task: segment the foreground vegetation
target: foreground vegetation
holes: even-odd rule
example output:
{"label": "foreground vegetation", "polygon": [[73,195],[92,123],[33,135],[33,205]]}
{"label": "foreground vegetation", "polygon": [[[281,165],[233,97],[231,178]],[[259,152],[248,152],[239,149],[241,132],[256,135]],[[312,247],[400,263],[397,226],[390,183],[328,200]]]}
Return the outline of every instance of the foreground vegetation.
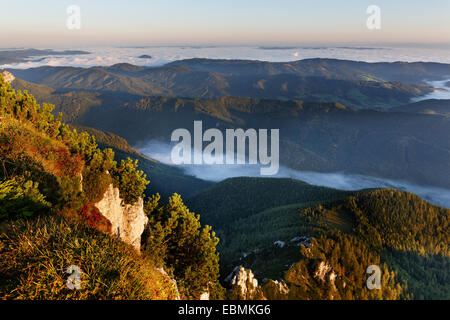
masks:
{"label": "foreground vegetation", "polygon": [[[0,295],[2,299],[165,299],[175,299],[177,295],[176,288],[168,277],[157,271],[150,260],[139,257],[132,247],[115,238],[95,230],[79,222],[75,222],[63,217],[50,215],[29,220],[16,221],[3,226],[4,230],[0,237]],[[67,273],[67,268],[72,265],[78,266],[81,272],[80,283],[81,290],[68,290],[66,283],[71,273]]]}
{"label": "foreground vegetation", "polygon": [[[184,206],[179,195],[175,194],[169,200],[168,204],[160,203],[158,194],[148,199],[145,210],[150,222],[146,225],[147,237],[143,238],[144,250],[141,254],[128,245],[111,236],[111,224],[96,207],[95,203],[101,200],[109,184],[119,188],[121,198],[125,204],[134,204],[145,195],[149,183],[144,173],[138,169],[138,161],[127,158],[116,163],[112,148],[100,149],[93,136],[85,131],[79,132],[61,122],[61,116],[55,118],[52,112],[53,106],[46,104],[38,105],[33,96],[25,92],[15,91],[0,77],[0,298],[5,299],[173,299],[177,297],[195,299],[206,290],[214,297],[221,297],[223,293],[218,280],[218,258],[216,247],[218,241],[210,227],[201,228],[198,217]],[[70,291],[65,286],[66,268],[71,265],[79,266],[82,271],[81,291]],[[179,283],[175,286],[171,276]]]}

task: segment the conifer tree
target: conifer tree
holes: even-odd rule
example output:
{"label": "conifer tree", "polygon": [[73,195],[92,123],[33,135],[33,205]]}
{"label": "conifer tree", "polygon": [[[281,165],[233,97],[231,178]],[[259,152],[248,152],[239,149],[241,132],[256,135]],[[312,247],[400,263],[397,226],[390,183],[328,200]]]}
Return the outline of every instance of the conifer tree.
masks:
{"label": "conifer tree", "polygon": [[149,222],[146,233],[147,237],[144,247],[145,253],[158,256],[177,280],[179,284],[185,291],[186,297],[197,298],[207,290],[214,295],[221,292],[221,288],[218,282],[219,272],[219,258],[216,248],[219,240],[208,225],[201,230],[200,217],[189,211],[178,194],[174,194],[166,205],[156,205],[158,198],[153,198],[146,204],[146,211],[149,217]]}

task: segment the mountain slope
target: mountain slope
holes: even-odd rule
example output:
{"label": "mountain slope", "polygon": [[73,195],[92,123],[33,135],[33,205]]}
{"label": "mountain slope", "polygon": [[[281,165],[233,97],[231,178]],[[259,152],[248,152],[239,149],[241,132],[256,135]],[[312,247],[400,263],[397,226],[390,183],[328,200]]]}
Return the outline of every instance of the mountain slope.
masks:
{"label": "mountain slope", "polygon": [[[18,78],[46,85],[61,91],[86,90],[100,92],[114,92],[123,94],[154,95],[213,98],[225,96],[243,96],[257,98],[280,99],[299,99],[311,101],[336,101],[354,108],[387,108],[407,103],[411,98],[430,92],[431,88],[421,83],[422,80],[440,78],[445,75],[444,71],[449,69],[447,65],[440,65],[440,69],[433,64],[370,64],[357,62],[325,59],[302,60],[289,63],[274,63],[255,61],[194,59],[174,62],[164,66],[147,68],[123,64],[114,65],[110,67],[93,67],[88,69],[68,67],[43,67],[24,70],[11,70]],[[405,81],[414,77],[415,82]]]}
{"label": "mountain slope", "polygon": [[450,74],[450,64],[423,62],[395,62],[391,63],[385,62],[370,63],[366,62],[346,60],[315,58],[288,62],[274,62],[239,60],[207,59],[195,58],[172,62],[167,66],[186,66],[195,70],[211,72],[226,73],[230,73],[242,76],[251,74],[258,75],[294,74],[302,76],[324,77],[331,79],[365,80],[382,81],[398,81],[408,83],[419,83],[425,80],[438,80]]}
{"label": "mountain slope", "polygon": [[423,113],[424,114],[434,114],[446,116],[450,116],[450,100],[436,99],[428,99],[430,100],[425,100],[397,107],[390,109],[390,111],[395,112]]}
{"label": "mountain slope", "polygon": [[111,92],[142,95],[149,94],[166,94],[163,88],[144,82],[137,78],[113,73],[108,71],[101,67],[93,67],[88,69],[72,67],[49,67],[48,66],[25,70],[15,70],[14,73],[20,78],[32,82],[45,85],[60,91],[77,90],[81,90],[95,92]]}
{"label": "mountain slope", "polygon": [[[368,110],[355,110],[336,103],[318,103],[293,100],[284,101],[268,99],[256,99],[237,97],[226,97],[214,99],[199,99],[156,97],[125,96],[84,92],[74,92],[42,94],[48,92],[39,88],[40,95],[48,102],[53,102],[57,104],[56,112],[63,112],[65,120],[74,124],[91,127],[116,134],[123,137],[133,145],[145,145],[146,140],[155,139],[168,144],[173,129],[182,128],[192,128],[194,120],[203,120],[203,128],[280,128],[280,160],[282,165],[299,170],[329,172],[341,171],[385,178],[406,180],[421,184],[450,188],[450,126],[448,117],[437,115],[397,112],[387,112]],[[33,91],[34,85],[16,79],[12,84],[21,88],[28,87]]]}
{"label": "mountain slope", "polygon": [[[434,206],[410,193],[388,189],[347,192],[311,186],[302,182],[289,179],[236,178],[227,180],[189,199],[190,206],[201,214],[202,219],[211,223],[223,239],[220,250],[223,269],[229,272],[238,264],[252,270],[258,278],[284,279],[290,289],[286,299],[338,299],[369,298],[373,293],[377,298],[393,299],[405,294],[417,299],[447,299],[450,295],[447,284],[450,268],[449,235],[447,231],[450,215],[450,210]],[[393,291],[371,291],[366,289],[366,267],[375,264],[383,268],[383,286]],[[317,276],[320,269],[323,274],[323,281]],[[264,288],[266,296],[272,294],[268,288]]]}
{"label": "mountain slope", "polygon": [[354,193],[322,187],[313,186],[298,180],[283,178],[250,178],[242,177],[227,179],[211,187],[188,199],[187,204],[200,214],[202,222],[214,226],[221,239],[220,245],[223,264],[228,271],[233,268],[233,262],[243,254],[271,244],[278,239],[285,241],[301,234],[304,227],[304,221],[298,219],[298,209],[322,203],[344,199]]}

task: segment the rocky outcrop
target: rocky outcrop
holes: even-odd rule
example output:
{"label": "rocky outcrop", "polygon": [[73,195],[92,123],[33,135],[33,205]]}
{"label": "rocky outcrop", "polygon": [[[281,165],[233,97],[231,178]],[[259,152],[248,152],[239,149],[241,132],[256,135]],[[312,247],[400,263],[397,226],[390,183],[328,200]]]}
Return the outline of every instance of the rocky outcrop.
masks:
{"label": "rocky outcrop", "polygon": [[10,83],[14,81],[15,79],[14,75],[11,73],[5,70],[6,71],[2,71],[1,73],[5,81]]}
{"label": "rocky outcrop", "polygon": [[294,243],[295,243],[296,246],[304,246],[308,249],[311,243],[311,237],[301,236],[297,236],[289,240]]}
{"label": "rocky outcrop", "polygon": [[208,291],[204,291],[206,292],[203,292],[200,296],[199,300],[210,300],[210,293]]}
{"label": "rocky outcrop", "polygon": [[289,289],[287,285],[284,281],[270,280],[270,281],[274,282],[273,283],[277,288],[280,293],[284,295],[288,295],[289,291]]}
{"label": "rocky outcrop", "polygon": [[283,281],[271,280],[267,280],[263,287],[262,288],[264,295],[268,300],[283,300],[288,299],[289,293],[289,288],[287,284]]}
{"label": "rocky outcrop", "polygon": [[337,290],[335,285],[335,281],[337,276],[330,265],[323,261],[321,261],[317,269],[314,274],[314,277],[321,280],[324,284],[326,281],[330,281],[331,284],[335,291]]}
{"label": "rocky outcrop", "polygon": [[141,237],[148,219],[144,212],[144,206],[142,197],[133,205],[125,204],[124,201],[120,197],[119,188],[114,188],[111,183],[106,191],[102,199],[94,205],[98,208],[102,215],[110,221],[112,226],[111,228],[112,234],[127,243],[132,245],[139,253],[140,251]]}
{"label": "rocky outcrop", "polygon": [[278,240],[274,242],[274,246],[275,245],[281,248],[284,248],[286,244],[284,241],[282,241]]}
{"label": "rocky outcrop", "polygon": [[232,299],[246,300],[265,299],[263,295],[262,291],[258,284],[258,280],[254,276],[252,271],[241,266],[237,266],[227,277],[227,278],[224,280],[232,285],[231,296]]}

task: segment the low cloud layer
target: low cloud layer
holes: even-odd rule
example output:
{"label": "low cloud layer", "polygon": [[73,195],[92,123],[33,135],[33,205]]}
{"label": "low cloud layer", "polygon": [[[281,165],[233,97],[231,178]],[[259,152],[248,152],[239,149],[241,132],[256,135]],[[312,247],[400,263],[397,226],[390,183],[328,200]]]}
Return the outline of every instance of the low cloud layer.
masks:
{"label": "low cloud layer", "polygon": [[[331,173],[325,173],[295,170],[285,167],[280,167],[278,174],[271,177],[285,177],[297,179],[313,185],[322,186],[343,190],[358,190],[370,188],[392,188],[404,191],[412,192],[428,202],[444,207],[450,208],[450,190],[446,189],[427,186],[421,186],[405,181],[379,178],[355,174],[349,174],[341,172]],[[228,178],[241,176],[254,177],[261,177],[260,172],[260,167],[257,165],[187,165],[181,166],[186,174],[195,176],[199,179],[218,182]],[[137,147],[140,152],[154,159],[166,164],[172,165],[170,154],[172,149],[171,145],[154,140],[148,142]]]}
{"label": "low cloud layer", "polygon": [[[42,66],[75,66],[80,67],[107,66],[119,63],[129,63],[137,65],[154,66],[159,66],[169,62],[183,59],[196,58],[238,59],[261,60],[275,62],[283,62],[311,58],[332,58],[371,62],[420,61],[450,63],[450,50],[433,48],[403,48],[385,47],[381,48],[347,47],[275,47],[268,48],[264,47],[226,47],[222,46],[204,47],[175,46],[164,47],[140,46],[142,47],[103,47],[97,48],[93,47],[77,48],[92,53],[87,55],[56,56],[40,57],[23,63],[3,65],[0,68],[28,68]],[[150,55],[152,59],[140,59],[140,55]]]}

